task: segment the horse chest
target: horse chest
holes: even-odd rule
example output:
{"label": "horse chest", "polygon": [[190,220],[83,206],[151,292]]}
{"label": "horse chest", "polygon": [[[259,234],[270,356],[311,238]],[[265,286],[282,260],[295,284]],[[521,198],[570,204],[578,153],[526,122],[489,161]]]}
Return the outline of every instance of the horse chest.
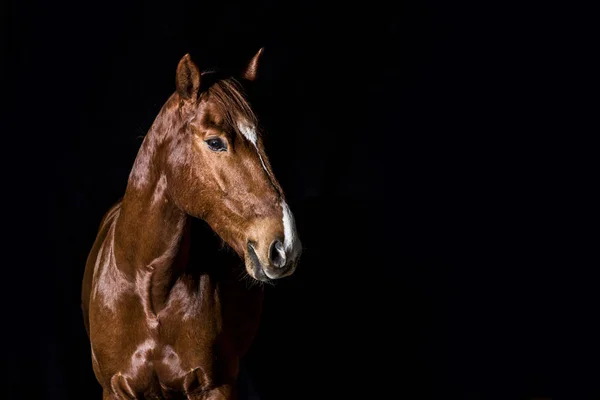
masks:
{"label": "horse chest", "polygon": [[122,398],[169,398],[168,393],[188,393],[195,390],[206,390],[215,386],[223,372],[229,370],[228,363],[224,363],[221,350],[228,347],[219,337],[221,317],[210,305],[219,302],[207,295],[200,303],[187,295],[173,302],[156,317],[156,322],[150,323],[144,314],[140,304],[131,304],[129,309],[139,309],[127,319],[127,325],[118,330],[106,343],[112,348],[108,358],[106,352],[101,352],[100,365],[108,359],[112,359],[110,368],[104,370],[103,375],[109,378],[111,391]]}
{"label": "horse chest", "polygon": [[110,382],[111,391],[120,398],[168,398],[177,393],[189,393],[195,390],[206,390],[217,385],[217,372],[213,361],[216,356],[209,351],[203,352],[199,349],[179,349],[175,346],[162,343],[149,339],[139,345],[128,358],[128,363],[118,372],[112,375]]}
{"label": "horse chest", "polygon": [[[92,298],[90,315],[94,370],[104,388],[118,398],[178,398],[182,393],[203,392],[210,391],[227,382],[235,382],[238,360],[248,346],[256,330],[263,290],[248,290],[242,282],[221,280],[217,281],[208,275],[202,275],[196,279],[182,277],[171,288],[163,306],[158,309],[151,295],[152,286],[147,283],[158,281],[149,275],[137,281],[135,287],[115,293],[108,290],[98,290],[98,295]],[[101,270],[95,283],[101,287],[113,287],[112,283],[119,278]]]}

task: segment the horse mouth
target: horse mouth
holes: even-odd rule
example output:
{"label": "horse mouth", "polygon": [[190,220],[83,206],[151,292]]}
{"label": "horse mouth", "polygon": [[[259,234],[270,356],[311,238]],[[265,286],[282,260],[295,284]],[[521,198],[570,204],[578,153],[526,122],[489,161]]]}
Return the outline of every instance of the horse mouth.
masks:
{"label": "horse mouth", "polygon": [[247,246],[246,267],[250,275],[255,279],[262,282],[268,283],[273,280],[267,276],[261,263],[252,244],[249,242]]}

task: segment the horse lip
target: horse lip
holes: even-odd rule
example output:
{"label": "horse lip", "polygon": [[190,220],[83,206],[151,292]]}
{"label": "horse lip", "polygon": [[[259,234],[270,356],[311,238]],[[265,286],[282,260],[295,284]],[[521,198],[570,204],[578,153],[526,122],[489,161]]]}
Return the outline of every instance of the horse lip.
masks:
{"label": "horse lip", "polygon": [[254,248],[250,242],[249,242],[247,246],[247,250],[249,255],[249,257],[252,263],[252,269],[254,273],[254,279],[264,282],[270,282],[271,280],[266,274],[263,267],[259,260]]}

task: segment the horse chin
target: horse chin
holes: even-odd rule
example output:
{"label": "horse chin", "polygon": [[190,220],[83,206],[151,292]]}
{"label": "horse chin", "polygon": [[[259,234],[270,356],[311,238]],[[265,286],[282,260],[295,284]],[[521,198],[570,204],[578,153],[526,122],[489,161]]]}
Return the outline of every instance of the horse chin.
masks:
{"label": "horse chin", "polygon": [[260,282],[267,283],[273,283],[275,279],[272,279],[267,276],[263,270],[259,267],[257,268],[253,266],[255,265],[246,265],[246,270],[248,274],[253,279]]}
{"label": "horse chin", "polygon": [[261,282],[270,283],[274,280],[267,276],[253,248],[249,247],[245,254],[245,267],[248,274],[254,279]]}

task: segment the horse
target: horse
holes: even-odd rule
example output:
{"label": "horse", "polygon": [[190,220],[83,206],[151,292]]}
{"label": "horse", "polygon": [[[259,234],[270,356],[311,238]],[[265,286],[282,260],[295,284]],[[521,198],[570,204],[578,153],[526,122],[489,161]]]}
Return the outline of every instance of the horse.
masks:
{"label": "horse", "polygon": [[[84,323],[91,347],[91,362],[95,376],[103,391],[103,399],[236,399],[236,384],[241,360],[254,340],[260,321],[265,284],[292,275],[296,269],[302,250],[294,218],[266,154],[258,119],[249,101],[248,87],[255,84],[262,48],[238,72],[221,76],[213,71],[201,72],[188,53],[181,58],[176,69],[176,89],[163,105],[142,142],[129,175],[124,195],[103,217],[86,263],[82,286],[82,307]],[[233,262],[215,262],[209,255],[214,249],[209,240],[194,240],[193,221],[201,221],[211,233],[232,255]]]}

